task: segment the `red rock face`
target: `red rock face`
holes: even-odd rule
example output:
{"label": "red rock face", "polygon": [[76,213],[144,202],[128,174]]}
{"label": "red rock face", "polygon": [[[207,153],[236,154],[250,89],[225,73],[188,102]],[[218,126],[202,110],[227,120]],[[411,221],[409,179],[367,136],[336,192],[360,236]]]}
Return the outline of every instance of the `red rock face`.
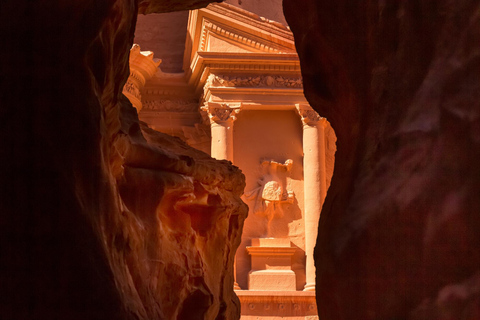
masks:
{"label": "red rock face", "polygon": [[301,62],[306,95],[312,106],[330,121],[337,135],[337,150],[334,176],[321,215],[316,253],[317,281],[317,301],[320,319],[476,319],[480,317],[480,291],[477,286],[480,261],[480,197],[480,133],[479,129],[480,99],[480,3],[476,1],[334,1],[284,0],[284,7],[287,20],[294,33]]}
{"label": "red rock face", "polygon": [[[1,134],[0,199],[0,319],[234,319],[239,317],[238,300],[233,292],[233,260],[246,213],[246,207],[239,197],[243,191],[244,178],[240,171],[227,162],[214,160],[173,138],[153,132],[138,121],[135,111],[121,92],[129,73],[128,56],[132,43],[138,3],[132,0],[104,1],[73,1],[47,1],[23,2],[3,0],[0,4],[0,29],[4,37],[4,48],[0,62],[2,85],[0,99]],[[145,12],[187,9],[206,4],[211,1],[141,1],[138,5]]]}

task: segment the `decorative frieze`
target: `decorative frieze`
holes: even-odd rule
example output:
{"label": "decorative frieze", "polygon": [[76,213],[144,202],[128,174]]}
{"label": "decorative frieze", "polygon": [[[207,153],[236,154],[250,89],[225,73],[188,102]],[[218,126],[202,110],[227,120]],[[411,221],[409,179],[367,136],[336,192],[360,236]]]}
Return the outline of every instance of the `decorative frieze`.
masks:
{"label": "decorative frieze", "polygon": [[143,109],[146,110],[165,112],[194,112],[198,110],[198,102],[190,100],[189,101],[181,100],[170,100],[164,99],[160,100],[143,101]]}
{"label": "decorative frieze", "polygon": [[297,77],[288,77],[277,75],[260,75],[246,76],[224,75],[219,75],[211,74],[207,80],[205,86],[208,87],[268,87],[299,88],[303,88],[303,81],[301,76]]}

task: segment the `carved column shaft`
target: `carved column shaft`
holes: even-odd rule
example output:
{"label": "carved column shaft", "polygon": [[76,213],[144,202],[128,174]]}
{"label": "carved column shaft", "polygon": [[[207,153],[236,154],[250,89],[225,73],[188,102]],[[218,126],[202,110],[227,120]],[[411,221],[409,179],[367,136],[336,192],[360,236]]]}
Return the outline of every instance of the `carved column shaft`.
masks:
{"label": "carved column shaft", "polygon": [[318,223],[322,206],[326,195],[325,145],[324,128],[326,120],[322,118],[313,110],[308,106],[297,106],[297,109],[302,119],[303,125],[303,141],[304,163],[304,193],[305,237],[306,265],[306,283],[304,291],[315,291],[315,268],[313,255],[318,231]]}
{"label": "carved column shaft", "polygon": [[206,107],[201,108],[208,112],[211,128],[211,156],[219,160],[228,160],[233,162],[233,123],[236,119],[235,115],[239,112],[239,109],[234,109],[225,104],[212,103],[208,102]]}
{"label": "carved column shaft", "polygon": [[217,121],[211,120],[211,134],[212,138],[211,147],[211,156],[219,160],[228,160],[233,161],[233,121],[234,120],[230,119],[226,121]]}

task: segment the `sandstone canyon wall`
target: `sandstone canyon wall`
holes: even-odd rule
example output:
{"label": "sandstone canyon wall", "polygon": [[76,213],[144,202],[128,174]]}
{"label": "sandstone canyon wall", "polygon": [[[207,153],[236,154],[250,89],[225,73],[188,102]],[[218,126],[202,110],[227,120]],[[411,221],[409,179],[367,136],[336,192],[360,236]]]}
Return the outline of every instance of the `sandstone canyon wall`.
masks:
{"label": "sandstone canyon wall", "polygon": [[142,49],[154,52],[155,57],[162,60],[160,67],[162,72],[169,73],[181,73],[183,65],[183,55],[185,48],[185,41],[187,34],[187,27],[189,11],[180,11],[178,12],[162,13],[158,14],[138,15],[137,19],[134,42],[139,45]]}
{"label": "sandstone canyon wall", "polygon": [[210,0],[167,1],[153,0],[37,1],[6,1],[0,2],[0,25],[4,49],[0,61],[1,85],[0,98],[1,135],[0,198],[0,319],[234,319],[239,317],[239,303],[233,292],[233,259],[247,210],[241,199],[245,179],[239,170],[226,161],[217,161],[171,137],[154,132],[139,122],[135,110],[121,92],[129,73],[128,56],[133,39],[137,11],[144,13],[191,9],[207,5]]}
{"label": "sandstone canyon wall", "polygon": [[314,108],[331,122],[338,138],[335,171],[321,215],[316,253],[317,283],[317,300],[320,319],[329,320],[351,319],[480,319],[480,313],[480,130],[480,2],[471,0],[451,1],[408,1],[373,0],[351,1],[307,0],[284,0],[285,15],[294,35],[301,62],[306,97]]}

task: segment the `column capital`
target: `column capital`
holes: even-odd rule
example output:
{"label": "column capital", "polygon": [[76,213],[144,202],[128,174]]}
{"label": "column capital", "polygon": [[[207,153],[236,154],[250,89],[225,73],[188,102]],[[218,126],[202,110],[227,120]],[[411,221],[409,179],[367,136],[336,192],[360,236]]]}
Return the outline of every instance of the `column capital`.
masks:
{"label": "column capital", "polygon": [[146,81],[153,77],[162,60],[153,61],[153,52],[149,51],[140,51],[140,45],[134,44],[130,50],[129,63],[130,74],[126,83],[123,89],[123,93],[137,110],[138,113],[143,107],[142,102],[141,90],[145,85]]}
{"label": "column capital", "polygon": [[306,104],[296,104],[295,106],[298,113],[304,125],[308,125],[312,126],[318,124],[324,126],[326,125],[326,118],[320,116],[310,105]]}
{"label": "column capital", "polygon": [[201,110],[207,112],[208,116],[212,122],[219,122],[236,121],[236,115],[240,112],[241,108],[241,103],[226,103],[206,102],[205,106],[201,107]]}

